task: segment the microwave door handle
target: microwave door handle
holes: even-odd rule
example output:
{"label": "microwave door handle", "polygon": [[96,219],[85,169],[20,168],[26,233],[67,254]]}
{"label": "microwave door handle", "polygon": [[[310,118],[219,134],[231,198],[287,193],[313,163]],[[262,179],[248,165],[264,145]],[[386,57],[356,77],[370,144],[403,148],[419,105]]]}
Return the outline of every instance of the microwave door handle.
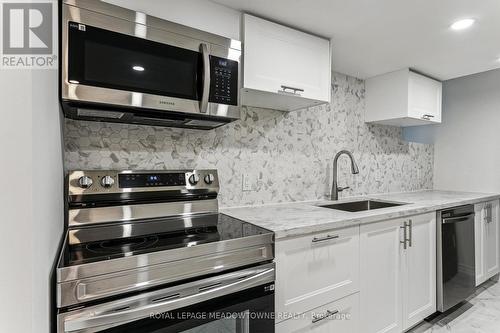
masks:
{"label": "microwave door handle", "polygon": [[210,85],[210,65],[208,47],[206,43],[201,43],[200,50],[202,55],[203,63],[203,71],[202,80],[203,82],[201,99],[200,104],[200,113],[207,113],[208,108],[208,104]]}

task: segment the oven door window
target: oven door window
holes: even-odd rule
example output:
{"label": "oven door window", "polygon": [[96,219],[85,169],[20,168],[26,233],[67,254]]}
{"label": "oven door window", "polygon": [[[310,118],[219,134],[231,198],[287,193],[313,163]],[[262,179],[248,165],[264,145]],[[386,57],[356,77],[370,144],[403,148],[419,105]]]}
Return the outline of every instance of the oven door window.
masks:
{"label": "oven door window", "polygon": [[216,332],[225,333],[259,333],[263,332],[270,333],[274,332],[274,292],[265,291],[265,285],[240,292],[173,311],[162,313],[152,313],[149,318],[144,319],[102,331],[106,333],[210,333]]}
{"label": "oven door window", "polygon": [[86,85],[173,97],[194,100],[200,100],[200,91],[202,87],[201,78],[202,62],[201,53],[194,51],[152,41],[73,22],[68,22],[68,81]]}

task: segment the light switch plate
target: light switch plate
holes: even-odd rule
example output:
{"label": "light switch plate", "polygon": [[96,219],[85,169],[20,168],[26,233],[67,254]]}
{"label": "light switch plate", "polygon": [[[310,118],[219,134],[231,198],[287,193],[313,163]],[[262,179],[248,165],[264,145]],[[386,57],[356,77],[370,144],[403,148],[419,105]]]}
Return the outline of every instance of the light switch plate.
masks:
{"label": "light switch plate", "polygon": [[248,173],[244,173],[242,176],[242,190],[245,191],[251,191],[252,189],[252,184],[250,175]]}

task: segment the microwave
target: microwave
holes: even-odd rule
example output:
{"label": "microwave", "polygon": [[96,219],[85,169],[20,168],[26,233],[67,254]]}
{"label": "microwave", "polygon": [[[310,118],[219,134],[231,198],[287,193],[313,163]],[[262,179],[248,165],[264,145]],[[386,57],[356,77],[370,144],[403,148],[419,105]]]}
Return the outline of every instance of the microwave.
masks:
{"label": "microwave", "polygon": [[97,0],[64,0],[61,4],[60,37],[60,100],[65,117],[82,120],[115,122],[201,129],[212,129],[240,118],[239,99],[241,42],[164,20]]}

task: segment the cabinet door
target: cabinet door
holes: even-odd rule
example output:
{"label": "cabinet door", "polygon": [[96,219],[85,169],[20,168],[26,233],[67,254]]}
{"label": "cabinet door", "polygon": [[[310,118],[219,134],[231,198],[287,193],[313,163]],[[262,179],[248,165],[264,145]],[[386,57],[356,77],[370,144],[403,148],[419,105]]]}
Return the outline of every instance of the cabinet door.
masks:
{"label": "cabinet door", "polygon": [[400,263],[403,247],[400,242],[403,238],[401,228],[402,220],[398,219],[382,222],[362,225],[360,235],[360,302],[361,332],[365,333],[386,332],[402,333],[402,305]]}
{"label": "cabinet door", "polygon": [[408,90],[409,88],[408,97],[408,110],[409,116],[417,119],[428,120],[431,122],[441,122],[442,94],[442,83],[419,74],[410,71],[409,73]]}
{"label": "cabinet door", "polygon": [[334,332],[345,333],[356,333],[360,332],[359,327],[360,322],[359,313],[359,293],[356,293],[339,300],[314,309],[303,314],[295,318],[280,322],[276,326],[276,333],[304,333],[308,332],[321,333],[330,333]]}
{"label": "cabinet door", "polygon": [[486,280],[485,267],[486,267],[485,260],[485,255],[484,251],[486,247],[485,245],[486,241],[485,237],[486,235],[484,217],[484,211],[485,203],[479,203],[475,205],[475,264],[476,286],[480,285]]}
{"label": "cabinet door", "polygon": [[[330,44],[329,40],[310,35],[284,26],[245,14],[244,19],[244,88],[252,89],[276,93],[283,93],[283,86],[301,89],[296,94],[305,98],[329,102],[331,81],[330,66]],[[285,92],[291,93],[291,89]]]}
{"label": "cabinet door", "polygon": [[436,311],[436,213],[428,213],[430,214],[419,215],[406,219],[408,227],[408,246],[403,258],[403,287],[402,291],[403,295],[403,312],[404,316],[403,321],[404,329],[408,329]]}
{"label": "cabinet door", "polygon": [[498,227],[499,209],[499,201],[497,200],[485,203],[483,209],[483,216],[485,237],[484,248],[484,262],[485,266],[484,270],[485,278],[488,279],[492,277],[499,272],[499,231]]}
{"label": "cabinet door", "polygon": [[[303,313],[319,306],[353,293],[359,291],[359,226],[312,235],[276,241],[276,313]],[[277,321],[283,320],[277,317]]]}

